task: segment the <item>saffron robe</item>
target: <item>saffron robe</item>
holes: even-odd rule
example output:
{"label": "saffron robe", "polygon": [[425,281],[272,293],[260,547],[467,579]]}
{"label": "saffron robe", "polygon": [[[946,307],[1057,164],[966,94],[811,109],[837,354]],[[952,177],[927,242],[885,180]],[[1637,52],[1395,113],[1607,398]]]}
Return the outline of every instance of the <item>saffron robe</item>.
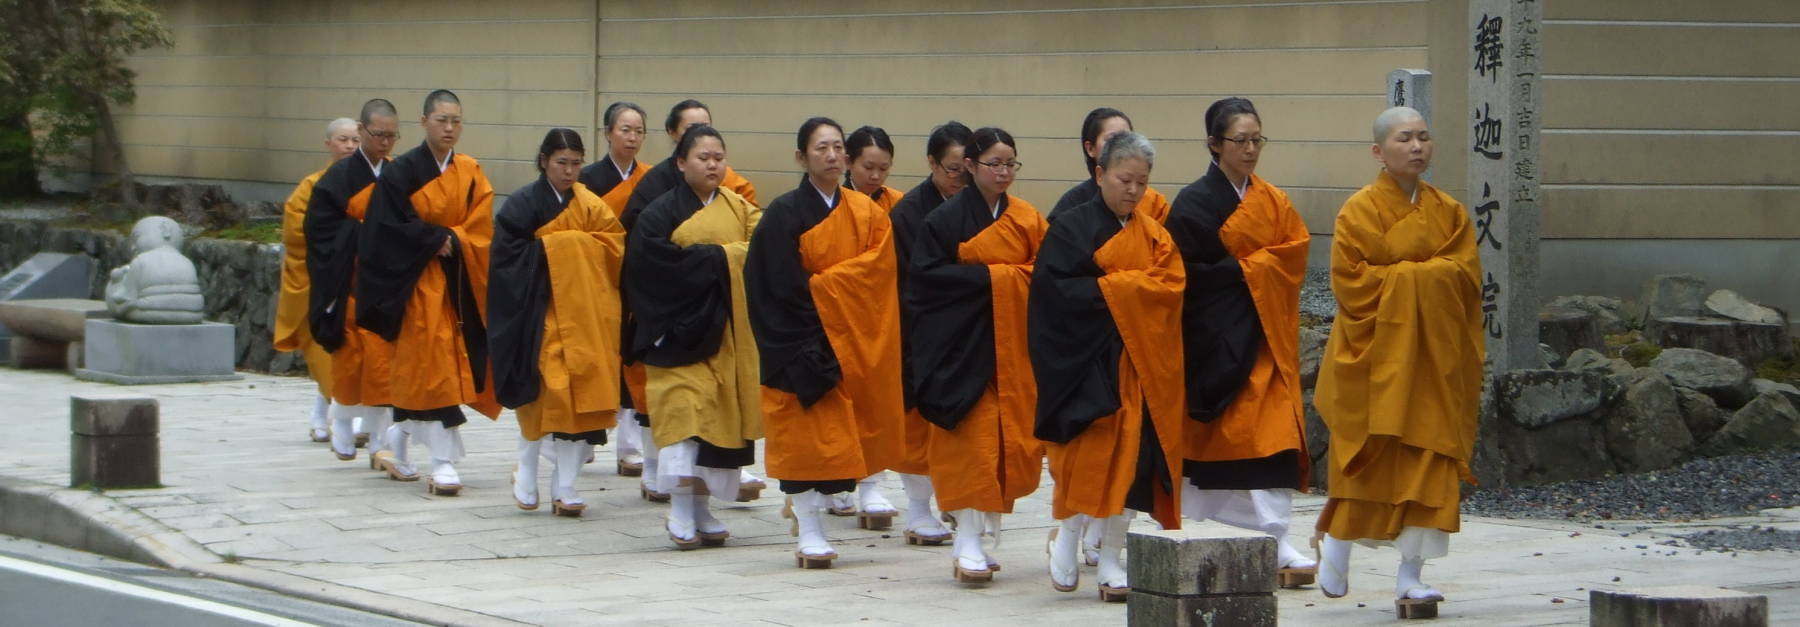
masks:
{"label": "saffron robe", "polygon": [[[681,171],[677,167],[672,156],[657,164],[645,173],[628,196],[628,200],[620,214],[620,220],[628,231],[633,228],[639,212],[650,203],[669,191],[686,185]],[[755,187],[746,179],[727,166],[720,184],[721,188],[731,190],[755,207]]]}
{"label": "saffron robe", "polygon": [[891,467],[905,452],[901,426],[904,411],[900,375],[900,328],[896,262],[888,213],[866,195],[842,187],[835,189],[834,205],[829,206],[811,182],[803,178],[799,187],[776,198],[764,211],[750,244],[745,274],[750,316],[760,358],[762,412],[767,435],[766,466],[770,476],[786,481],[858,480]]}
{"label": "saffron robe", "polygon": [[[357,275],[357,323],[394,343],[391,404],[398,410],[439,411],[465,404],[492,419],[501,411],[492,387],[485,326],[489,245],[492,237],[492,188],[476,159],[454,151],[444,170],[425,143],[387,164],[375,188],[359,249]],[[451,241],[450,256],[436,255],[446,240]],[[450,427],[462,420],[446,416]]]}
{"label": "saffron robe", "polygon": [[1048,224],[1036,209],[1016,196],[1003,195],[997,217],[975,186],[971,185],[927,215],[913,255],[906,304],[912,311],[912,380],[919,414],[935,425],[928,447],[930,473],[940,508],[947,510],[971,508],[987,512],[1011,512],[1014,500],[1035,491],[1042,473],[1043,444],[1032,436],[1037,394],[1026,341],[1026,309],[1033,264]]}
{"label": "saffron robe", "polygon": [[[1100,190],[1094,177],[1090,177],[1066,192],[1053,207],[1046,219],[1053,221],[1066,210],[1086,203],[1100,197]],[[1166,223],[1171,207],[1169,199],[1156,189],[1147,187],[1133,211],[1133,215],[1148,217],[1159,223]]]}
{"label": "saffron robe", "polygon": [[328,167],[313,187],[302,222],[309,287],[306,323],[313,341],[331,353],[331,399],[343,405],[385,405],[391,403],[392,344],[357,324],[355,289],[357,262],[361,234],[377,175],[360,149]]}
{"label": "saffron robe", "polygon": [[1304,438],[1304,415],[1298,371],[1299,293],[1305,274],[1311,234],[1284,192],[1253,173],[1242,198],[1216,164],[1178,194],[1167,226],[1177,241],[1189,274],[1183,318],[1188,415],[1196,421],[1186,425],[1185,476],[1200,489],[1306,489],[1310,461]]}
{"label": "saffron robe", "polygon": [[606,204],[579,182],[561,200],[544,177],[512,194],[496,217],[488,290],[488,327],[497,398],[504,406],[515,408],[523,438],[535,441],[548,432],[576,436],[615,427],[620,385],[619,338],[620,308],[618,278],[626,234]]}
{"label": "saffron robe", "polygon": [[306,253],[304,218],[314,186],[325,171],[321,170],[304,177],[297,185],[284,204],[281,231],[283,257],[273,331],[273,348],[282,351],[301,351],[310,377],[317,383],[320,395],[330,398],[332,381],[330,353],[312,339],[306,316],[309,304],[310,282],[305,263]]}
{"label": "saffron robe", "polygon": [[[609,153],[597,162],[583,168],[578,180],[593,193],[599,195],[606,206],[615,216],[619,216],[629,204],[635,190],[651,168],[642,162],[634,160],[629,176],[622,176]],[[621,390],[620,409],[630,408],[647,418],[649,411],[648,405],[644,402],[647,377],[643,364],[622,360],[624,386]],[[619,344],[622,349],[628,345],[632,326],[628,307],[621,303],[623,315],[621,326],[621,339]],[[622,228],[629,228],[621,219]]]}
{"label": "saffron robe", "polygon": [[647,401],[657,411],[651,425],[654,445],[661,449],[691,437],[723,449],[744,449],[763,436],[758,355],[747,312],[743,268],[750,238],[761,211],[733,191],[721,187],[707,205],[684,182],[646,206],[628,235],[623,269],[625,300],[637,322],[626,357],[647,364]]}
{"label": "saffron robe", "polygon": [[900,197],[889,212],[895,246],[899,293],[901,294],[901,357],[902,387],[905,415],[901,422],[904,441],[904,456],[895,462],[891,469],[902,473],[922,475],[928,474],[930,434],[935,428],[920,415],[915,405],[913,384],[910,374],[911,362],[911,310],[904,304],[909,282],[910,261],[926,216],[945,201],[931,177],[927,177],[911,190]]}
{"label": "saffron robe", "polygon": [[1481,271],[1476,242],[1465,208],[1445,192],[1420,181],[1415,203],[1386,172],[1347,200],[1335,222],[1331,264],[1332,284],[1339,308],[1324,354],[1314,402],[1331,433],[1328,457],[1329,498],[1316,527],[1340,539],[1392,540],[1407,526],[1459,531],[1459,479],[1474,482],[1468,463],[1474,450],[1485,347],[1482,334]]}
{"label": "saffron robe", "polygon": [[1062,213],[1049,227],[1032,276],[1028,323],[1029,344],[1038,393],[1034,435],[1045,442],[1054,486],[1053,517],[1063,519],[1079,514],[1103,518],[1119,514],[1126,508],[1148,512],[1167,529],[1180,528],[1180,458],[1184,418],[1182,374],[1181,316],[1185,270],[1173,239],[1155,220],[1135,215],[1124,223],[1097,197]]}
{"label": "saffron robe", "polygon": [[[883,212],[890,212],[899,203],[903,196],[903,192],[889,186],[884,185],[873,194],[869,196]],[[930,182],[928,178],[926,182]]]}

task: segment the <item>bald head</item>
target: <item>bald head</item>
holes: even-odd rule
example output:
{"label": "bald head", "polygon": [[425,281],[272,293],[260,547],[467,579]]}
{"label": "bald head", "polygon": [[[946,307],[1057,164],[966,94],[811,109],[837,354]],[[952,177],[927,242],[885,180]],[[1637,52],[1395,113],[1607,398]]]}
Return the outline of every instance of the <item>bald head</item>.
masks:
{"label": "bald head", "polygon": [[394,106],[390,101],[379,98],[368,100],[362,107],[359,120],[363,124],[368,124],[374,117],[397,118],[397,112]]}
{"label": "bald head", "polygon": [[346,117],[340,117],[328,123],[326,130],[326,137],[329,139],[341,133],[348,134],[355,134],[357,126],[357,121]]}
{"label": "bald head", "polygon": [[460,100],[452,91],[445,89],[440,89],[432,91],[428,94],[424,101],[423,108],[423,115],[430,116],[440,104],[449,104],[456,105],[460,110]]}
{"label": "bald head", "polygon": [[1416,120],[1423,122],[1425,121],[1421,113],[1412,108],[1404,106],[1397,106],[1388,109],[1379,114],[1373,124],[1373,142],[1379,144],[1388,138],[1396,127],[1404,123]]}
{"label": "bald head", "polygon": [[338,118],[328,123],[326,131],[325,145],[333,162],[348,156],[355,151],[361,142],[357,122],[349,118]]}

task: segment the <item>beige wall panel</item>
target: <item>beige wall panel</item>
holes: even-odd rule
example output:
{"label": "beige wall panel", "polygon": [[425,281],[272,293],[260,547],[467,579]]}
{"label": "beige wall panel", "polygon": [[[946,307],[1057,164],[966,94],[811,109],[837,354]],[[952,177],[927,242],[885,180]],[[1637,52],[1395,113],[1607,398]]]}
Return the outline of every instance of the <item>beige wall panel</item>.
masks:
{"label": "beige wall panel", "polygon": [[1789,0],[1711,0],[1704,2],[1689,0],[1558,0],[1544,3],[1544,19],[1573,20],[1647,20],[1656,21],[1679,20],[1737,22],[1800,22],[1800,4]]}
{"label": "beige wall panel", "polygon": [[[1137,130],[1156,140],[1203,138],[1202,115],[1207,104],[1230,93],[1187,97],[1101,96],[1069,96],[1038,98],[1023,112],[1017,98],[985,96],[773,96],[720,94],[699,97],[717,114],[717,118],[755,121],[764,130],[779,130],[783,121],[795,130],[806,117],[823,114],[845,125],[847,132],[866,123],[881,126],[895,139],[902,156],[922,155],[929,131],[950,118],[968,122],[1002,120],[1015,135],[1069,139],[1069,159],[1077,159],[1074,144],[1087,111],[1103,105],[1121,109],[1131,117]],[[1247,96],[1255,102],[1269,136],[1284,139],[1368,141],[1368,124],[1353,121],[1365,117],[1372,120],[1384,103],[1380,95],[1306,96]],[[675,102],[669,96],[638,93],[602,93],[595,103],[600,110],[615,100],[630,100],[646,107],[652,129],[660,129],[668,107],[651,108],[647,102]]]}
{"label": "beige wall panel", "polygon": [[[938,14],[776,18],[750,21],[726,19],[681,21],[672,38],[668,22],[602,21],[600,29],[601,56],[688,55],[703,41],[708,54],[800,55],[849,55],[845,67],[861,66],[858,56],[872,54],[950,54],[1141,51],[1179,49],[1353,48],[1424,45],[1424,12],[1416,5],[1403,9],[1377,4],[1307,6],[1268,4],[1210,8],[1176,8],[1059,13],[986,13],[948,19]],[[1399,36],[1371,42],[1370,32],[1393,32]],[[1296,23],[1309,23],[1309,28],[1293,28]]]}
{"label": "beige wall panel", "polygon": [[1588,80],[1570,78],[1543,80],[1544,109],[1549,115],[1546,121],[1553,128],[1602,129],[1788,130],[1796,128],[1795,112],[1800,111],[1800,82],[1763,82],[1635,80]]}
{"label": "beige wall panel", "polygon": [[[639,0],[603,0],[601,11],[603,19],[663,20],[668,19],[707,19],[752,16],[821,16],[887,14],[937,13],[953,19],[976,13],[999,12],[1009,14],[1026,14],[1047,11],[1078,15],[1111,12],[1118,9],[1095,7],[1093,0],[1035,0],[977,7],[963,0],[921,0],[899,3],[888,0],[791,0],[780,2],[747,3],[737,0],[685,0],[681,2],[659,2]],[[1241,0],[1139,0],[1131,3],[1133,7],[1198,6],[1218,5],[1228,7],[1247,4]],[[1338,4],[1360,4],[1341,0],[1300,0],[1273,4],[1305,4],[1325,7]],[[1379,4],[1400,7],[1417,4],[1420,0],[1396,0]]]}
{"label": "beige wall panel", "polygon": [[428,57],[387,59],[364,57],[268,57],[268,85],[283,87],[353,87],[388,90],[448,88],[459,91],[479,89],[498,90],[516,90],[585,91],[589,83],[574,83],[570,77],[585,75],[593,63],[585,57],[544,57],[522,58],[492,57]]}
{"label": "beige wall panel", "polygon": [[[1468,0],[1430,0],[1428,7],[1429,36],[1429,59],[1423,67],[1433,73],[1433,119],[1430,123],[1437,152],[1432,169],[1427,175],[1430,183],[1460,199],[1467,199],[1467,158],[1462,156],[1467,149],[1470,114],[1467,92],[1468,75],[1472,62],[1469,57]],[[1372,126],[1374,114],[1356,120],[1364,126]],[[1545,116],[1554,115],[1554,111],[1546,110]]]}
{"label": "beige wall panel", "polygon": [[[1206,53],[1147,53],[1130,55],[1130,62],[1098,65],[1089,56],[1055,54],[1000,57],[951,65],[939,58],[899,57],[873,59],[896,94],[1009,94],[1034,96],[1073,93],[1129,94],[1153,91],[1166,94],[1216,93],[1225,85],[1246,93],[1327,94],[1366,94],[1377,88],[1386,69],[1419,65],[1425,60],[1424,49],[1375,49],[1350,51],[1257,51],[1215,55]],[[685,58],[600,59],[598,71],[607,90],[661,93],[722,93],[835,94],[858,93],[856,86],[831,79],[843,72],[841,60],[822,58]]]}
{"label": "beige wall panel", "polygon": [[1555,133],[1543,135],[1543,179],[1545,183],[1590,184],[1793,185],[1800,182],[1800,173],[1794,166],[1800,162],[1800,135],[1732,135]]}
{"label": "beige wall panel", "polygon": [[124,152],[132,164],[134,173],[140,175],[247,180],[265,180],[269,156],[259,151],[221,148],[127,145]]}
{"label": "beige wall panel", "polygon": [[1800,75],[1800,54],[1796,54],[1799,27],[1665,26],[1556,24],[1546,26],[1543,31],[1542,71],[1546,74],[1796,77]]}
{"label": "beige wall panel", "polygon": [[[480,20],[495,21],[573,17],[591,17],[597,0],[535,0],[528,2],[494,2],[490,0],[414,0],[371,2],[367,0],[314,0],[309,2],[263,3],[261,14],[271,22],[317,22],[334,21],[342,23],[393,22],[419,23]],[[599,0],[609,6],[613,0]]]}
{"label": "beige wall panel", "polygon": [[155,3],[166,24],[174,25],[213,24],[242,24],[258,22],[265,3],[247,2],[222,2],[214,0],[162,0]]}
{"label": "beige wall panel", "polygon": [[486,53],[508,56],[535,55],[586,55],[592,52],[593,26],[588,20],[442,22],[328,23],[281,24],[269,27],[268,55],[391,55],[482,56]]}
{"label": "beige wall panel", "polygon": [[263,57],[186,57],[165,56],[161,57],[134,57],[129,64],[138,74],[135,84],[139,86],[156,86],[160,85],[181,86],[197,85],[206,86],[262,86],[265,75],[265,63]]}
{"label": "beige wall panel", "polygon": [[264,129],[269,123],[259,118],[167,118],[121,117],[116,120],[122,136],[128,138],[128,145],[150,145],[176,147],[260,149],[264,147]]}
{"label": "beige wall panel", "polygon": [[1659,239],[1704,238],[1760,239],[1767,238],[1800,238],[1800,187],[1772,188],[1722,188],[1710,189],[1643,187],[1587,189],[1547,188],[1543,220],[1545,238],[1636,238]]}
{"label": "beige wall panel", "polygon": [[223,56],[264,54],[268,36],[268,27],[254,25],[190,25],[168,24],[174,41],[173,48],[149,51],[141,56]]}
{"label": "beige wall panel", "polygon": [[[356,117],[363,103],[370,98],[386,98],[396,106],[403,137],[418,138],[422,102],[429,91],[425,89],[333,89],[269,88],[268,93],[268,115],[273,118],[304,118],[314,115],[321,122],[337,116]],[[513,124],[540,126],[569,126],[585,129],[589,115],[587,111],[591,98],[584,92],[524,92],[471,90],[457,92],[464,105],[465,116],[471,123],[501,120]]]}
{"label": "beige wall panel", "polygon": [[146,86],[137,87],[137,97],[127,115],[199,117],[265,115],[265,90],[260,87],[188,87]]}

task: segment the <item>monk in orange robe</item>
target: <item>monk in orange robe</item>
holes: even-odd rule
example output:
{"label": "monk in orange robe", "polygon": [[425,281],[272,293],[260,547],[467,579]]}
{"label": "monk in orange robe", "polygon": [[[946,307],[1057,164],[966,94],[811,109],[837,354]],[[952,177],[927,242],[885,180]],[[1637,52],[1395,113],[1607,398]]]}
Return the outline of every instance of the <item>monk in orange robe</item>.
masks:
{"label": "monk in orange robe", "polygon": [[[650,203],[671,190],[686,183],[676,164],[676,159],[673,155],[650,169],[632,192],[619,218],[627,230],[633,229],[640,212]],[[688,98],[673,106],[665,119],[665,130],[672,144],[678,144],[688,128],[695,125],[712,126],[711,112],[704,103]],[[717,186],[730,190],[753,206],[757,206],[755,188],[749,181],[727,165]],[[655,502],[667,502],[670,497],[655,488],[657,446],[645,446],[645,483],[641,490],[643,498]],[[739,492],[736,497],[737,502],[752,502],[767,485],[763,480],[740,468]],[[647,378],[641,365],[628,362],[627,381],[635,400],[649,395],[646,386]],[[635,333],[636,321],[627,302],[628,313],[625,333],[627,337]],[[646,407],[638,407],[637,418],[646,430],[651,421]]]}
{"label": "monk in orange robe", "polygon": [[309,290],[305,321],[313,341],[332,355],[330,372],[332,401],[328,412],[334,457],[346,461],[355,459],[354,443],[349,439],[355,419],[362,418],[369,433],[370,467],[386,472],[395,481],[414,481],[418,474],[389,460],[391,409],[391,345],[375,333],[357,326],[354,288],[359,249],[374,185],[398,136],[397,113],[390,102],[376,98],[364,104],[358,124],[360,145],[353,154],[329,166],[312,188],[302,223]]}
{"label": "monk in orange robe", "polygon": [[1298,372],[1299,294],[1305,273],[1311,234],[1284,192],[1254,173],[1265,142],[1260,117],[1250,100],[1228,97],[1210,105],[1203,117],[1214,162],[1203,176],[1178,193],[1168,225],[1180,246],[1189,274],[1184,319],[1189,417],[1184,456],[1184,514],[1191,519],[1216,521],[1269,534],[1277,540],[1277,564],[1294,582],[1303,582],[1315,564],[1286,541],[1293,492],[1306,489],[1310,458],[1305,446],[1303,410]]}
{"label": "monk in orange robe", "polygon": [[[608,147],[607,154],[581,170],[579,181],[591,192],[599,196],[610,212],[616,216],[628,206],[631,195],[650,168],[637,158],[646,134],[646,115],[643,109],[633,102],[615,101],[603,113],[603,131]],[[655,463],[646,459],[645,434],[647,410],[642,418],[637,415],[642,409],[646,376],[642,364],[625,364],[623,371],[620,408],[617,417],[616,469],[621,476],[644,476],[647,463]],[[649,475],[653,478],[655,469],[651,465]],[[646,486],[652,478],[645,478]]]}
{"label": "monk in orange robe", "polygon": [[[1090,111],[1084,119],[1081,129],[1081,146],[1086,172],[1092,174],[1095,170],[1097,159],[1104,144],[1114,134],[1133,131],[1134,127],[1128,116],[1120,110],[1109,107],[1101,107]],[[1091,176],[1066,192],[1053,207],[1047,218],[1053,222],[1062,211],[1088,202],[1099,196],[1098,180]],[[1134,208],[1133,215],[1147,217],[1160,223],[1166,222],[1170,209],[1170,203],[1167,197],[1153,188],[1147,188],[1138,201],[1138,206]]]}
{"label": "monk in orange robe", "polygon": [[512,193],[496,218],[488,290],[488,328],[497,398],[503,405],[514,408],[520,431],[517,465],[513,477],[513,496],[520,509],[537,509],[537,467],[547,434],[553,467],[552,510],[557,515],[580,516],[586,507],[575,488],[575,478],[595,445],[606,443],[606,429],[613,427],[620,397],[619,340],[620,309],[618,279],[626,234],[602,199],[577,182],[585,150],[577,132],[558,127],[547,134],[538,154],[539,180]]}
{"label": "monk in orange robe", "polygon": [[[909,292],[911,265],[926,216],[963,189],[967,183],[963,176],[963,151],[973,131],[953,119],[933,129],[927,139],[926,156],[928,176],[900,198],[889,213],[896,250],[900,291],[903,296]],[[929,441],[937,427],[923,418],[916,405],[915,383],[910,374],[913,360],[911,351],[912,311],[904,302],[901,311],[903,397],[907,408],[902,423],[906,454],[892,467],[900,477],[908,501],[904,537],[907,544],[940,545],[953,535],[932,512],[931,503],[935,492],[929,474]]]}
{"label": "monk in orange robe", "polygon": [[[305,214],[314,186],[325,170],[321,169],[308,175],[301,180],[285,202],[281,230],[283,257],[273,332],[273,345],[277,351],[301,351],[309,376],[316,382],[319,390],[310,415],[309,438],[315,442],[328,442],[327,415],[331,392],[330,354],[313,340],[306,321],[310,284],[305,265],[306,249],[303,226]],[[353,154],[360,143],[356,119],[339,118],[327,124],[325,146],[331,156],[327,166]]]}
{"label": "monk in orange robe", "polygon": [[1322,539],[1318,586],[1329,598],[1347,594],[1351,542],[1394,545],[1401,553],[1395,591],[1400,602],[1441,600],[1443,595],[1420,580],[1425,559],[1447,555],[1449,533],[1459,530],[1460,481],[1474,482],[1469,463],[1474,448],[1485,350],[1480,299],[1482,276],[1475,237],[1465,208],[1452,197],[1420,179],[1432,156],[1431,132],[1417,110],[1396,106],[1375,119],[1373,154],[1383,167],[1376,180],[1348,199],[1335,221],[1331,269],[1338,309],[1322,362],[1314,402],[1331,433],[1327,459],[1329,499],[1316,524]]}
{"label": "monk in orange robe", "polygon": [[1012,136],[1002,129],[987,127],[973,132],[962,166],[971,184],[926,217],[911,264],[906,306],[912,310],[911,371],[916,403],[922,416],[937,426],[929,440],[929,469],[940,506],[956,518],[954,573],[959,582],[989,582],[998,564],[982,546],[982,536],[998,534],[1001,514],[1012,511],[1014,501],[1036,490],[1042,471],[1044,445],[1032,435],[1037,392],[1026,342],[1026,307],[1033,264],[1048,224],[1033,206],[1007,192],[1020,166]]}
{"label": "monk in orange robe", "polygon": [[1123,603],[1130,589],[1121,557],[1130,520],[1138,511],[1149,512],[1165,529],[1179,528],[1179,460],[1183,422],[1181,315],[1185,274],[1175,242],[1157,221],[1134,213],[1149,183],[1155,150],[1143,136],[1128,131],[1112,134],[1095,160],[1100,196],[1063,212],[1049,227],[1032,276],[1028,335],[1038,392],[1035,435],[1046,443],[1054,485],[1053,516],[1062,523],[1051,532],[1050,572],[1053,588],[1066,592],[1077,588],[1079,545],[1085,523],[1103,530],[1097,566],[1101,599]]}
{"label": "monk in orange robe", "polygon": [[[449,90],[437,90],[427,95],[422,121],[427,141],[390,163],[376,185],[359,251],[357,274],[358,324],[394,343],[391,397],[395,420],[409,436],[423,437],[432,454],[432,470],[427,486],[435,495],[459,495],[462,484],[453,464],[464,454],[458,426],[467,421],[460,406],[466,404],[492,419],[500,413],[491,380],[485,321],[489,246],[492,235],[492,188],[476,159],[453,150],[463,128],[461,102]],[[395,446],[395,457],[405,460],[403,443]]]}
{"label": "monk in orange robe", "polygon": [[[828,567],[837,554],[824,535],[820,521],[828,495],[849,493],[861,482],[892,466],[903,454],[898,281],[889,219],[868,196],[837,185],[847,160],[842,129],[830,118],[807,119],[798,132],[796,159],[807,171],[798,188],[776,198],[766,209],[751,242],[745,266],[746,294],[759,353],[768,473],[790,499],[789,515],[796,518],[797,560],[802,567]],[[890,504],[878,525],[868,521],[883,512],[864,511],[864,527],[885,528],[895,512]]]}

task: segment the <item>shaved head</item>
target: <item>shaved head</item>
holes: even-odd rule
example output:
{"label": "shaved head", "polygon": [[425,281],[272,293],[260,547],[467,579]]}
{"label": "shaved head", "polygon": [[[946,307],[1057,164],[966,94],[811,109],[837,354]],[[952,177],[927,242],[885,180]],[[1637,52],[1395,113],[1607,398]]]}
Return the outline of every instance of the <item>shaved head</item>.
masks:
{"label": "shaved head", "polygon": [[350,118],[338,118],[328,123],[326,130],[326,138],[330,139],[341,133],[350,134],[354,134],[357,129],[357,121]]}
{"label": "shaved head", "polygon": [[359,120],[362,124],[366,125],[375,117],[397,118],[397,112],[393,104],[386,99],[376,98],[366,102],[361,109]]}
{"label": "shaved head", "polygon": [[1421,113],[1412,108],[1404,106],[1397,106],[1388,109],[1379,114],[1373,124],[1373,141],[1377,144],[1382,143],[1392,132],[1395,127],[1405,122],[1417,119],[1423,122],[1425,121]]}
{"label": "shaved head", "polygon": [[452,91],[445,89],[439,89],[431,92],[426,96],[423,105],[423,115],[429,116],[436,108],[441,103],[447,103],[456,105],[460,108],[460,100]]}

